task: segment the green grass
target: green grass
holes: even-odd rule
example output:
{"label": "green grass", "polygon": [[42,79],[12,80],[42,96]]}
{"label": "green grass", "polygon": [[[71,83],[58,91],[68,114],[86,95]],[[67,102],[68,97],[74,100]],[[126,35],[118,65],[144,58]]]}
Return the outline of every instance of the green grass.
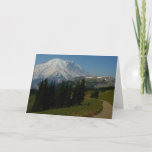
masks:
{"label": "green grass", "polygon": [[47,114],[62,115],[73,116],[90,117],[94,115],[95,115],[101,111],[102,111],[103,107],[102,106],[102,101],[98,99],[96,99],[90,98],[91,91],[87,91],[84,100],[81,105],[73,106],[69,107],[61,108],[52,109],[40,112],[42,114]]}
{"label": "green grass", "polygon": [[112,105],[113,105],[114,91],[115,90],[108,90],[103,92],[101,91],[100,90],[99,97],[101,99],[107,101]]}
{"label": "green grass", "polygon": [[[99,94],[99,99],[91,98],[90,97],[92,91],[88,91],[85,93],[85,97],[84,100],[81,105],[74,106],[62,108],[51,109],[39,112],[41,114],[48,114],[61,115],[74,116],[91,117],[102,111],[103,107],[102,104],[102,100],[104,100],[110,102],[110,104],[113,104],[113,97],[114,91],[113,90],[109,90],[105,91],[100,91]],[[30,110],[34,103],[35,97],[33,94],[29,99],[28,110]]]}
{"label": "green grass", "polygon": [[82,104],[84,105],[75,106],[64,108],[52,109],[40,112],[40,113],[47,114],[61,115],[74,116],[90,117],[96,114],[101,111],[102,111],[102,103],[97,101],[96,101],[91,100],[87,102],[90,104]]}

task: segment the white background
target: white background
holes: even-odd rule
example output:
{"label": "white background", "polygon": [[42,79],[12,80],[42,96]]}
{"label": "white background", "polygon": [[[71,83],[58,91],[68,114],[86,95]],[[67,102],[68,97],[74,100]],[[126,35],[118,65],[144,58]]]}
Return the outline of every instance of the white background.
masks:
{"label": "white background", "polygon": [[[138,54],[138,51],[135,37],[132,25],[132,17],[134,17],[135,11],[134,4],[134,0],[0,0],[0,89],[29,89],[32,77],[36,53],[71,54],[109,55],[119,55],[120,61],[121,75],[123,73],[126,63],[131,57]],[[148,16],[151,16],[152,0],[147,0]]]}

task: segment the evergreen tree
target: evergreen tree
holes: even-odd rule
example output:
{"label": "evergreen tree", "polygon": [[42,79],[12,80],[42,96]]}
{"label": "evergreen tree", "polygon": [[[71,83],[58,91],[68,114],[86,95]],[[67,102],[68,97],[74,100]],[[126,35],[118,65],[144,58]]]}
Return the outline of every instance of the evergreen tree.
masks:
{"label": "evergreen tree", "polygon": [[56,107],[63,107],[65,100],[65,83],[63,80],[61,84],[60,84],[56,94]]}
{"label": "evergreen tree", "polygon": [[43,95],[42,99],[43,97],[42,106],[43,110],[46,110],[50,108],[49,95],[49,90],[48,79],[45,79],[44,82],[44,88]]}
{"label": "evergreen tree", "polygon": [[55,81],[50,82],[50,84],[49,84],[47,79],[44,80],[42,80],[39,86],[39,88],[37,92],[35,102],[33,106],[30,111],[31,112],[38,112],[56,107],[68,107],[74,105],[80,105],[83,100],[84,100],[85,92],[85,79],[81,79],[83,80],[77,82],[73,90],[72,85],[72,83],[63,81],[59,84],[58,89],[56,89],[56,86]]}
{"label": "evergreen tree", "polygon": [[72,101],[72,105],[74,105],[78,104],[79,96],[79,88],[80,84],[78,80],[73,90]]}
{"label": "evergreen tree", "polygon": [[33,113],[34,112],[37,112],[49,109],[50,108],[49,97],[49,89],[48,80],[46,79],[44,80],[42,80],[39,87],[38,92],[37,91],[35,102],[32,108]]}
{"label": "evergreen tree", "polygon": [[68,107],[72,105],[71,100],[72,88],[72,84],[68,82],[66,84],[65,96],[65,100],[64,105],[66,107]]}
{"label": "evergreen tree", "polygon": [[73,92],[72,100],[72,104],[75,105],[80,105],[83,100],[84,100],[85,92],[85,79],[81,79],[83,80],[77,82]]}
{"label": "evergreen tree", "polygon": [[80,85],[80,101],[83,101],[84,100],[85,92],[85,79],[82,79]]}
{"label": "evergreen tree", "polygon": [[42,110],[43,108],[42,104],[43,106],[43,101],[44,89],[44,81],[42,80],[39,86],[39,88],[37,92],[35,102],[32,108],[31,107],[31,112],[37,112]]}
{"label": "evergreen tree", "polygon": [[97,99],[99,95],[99,91],[97,90],[96,90],[92,92],[90,97],[92,98],[96,98]]}
{"label": "evergreen tree", "polygon": [[55,89],[56,89],[55,86],[55,81],[52,81],[49,86],[48,91],[49,104],[49,108],[53,108],[55,105],[55,92],[56,94]]}

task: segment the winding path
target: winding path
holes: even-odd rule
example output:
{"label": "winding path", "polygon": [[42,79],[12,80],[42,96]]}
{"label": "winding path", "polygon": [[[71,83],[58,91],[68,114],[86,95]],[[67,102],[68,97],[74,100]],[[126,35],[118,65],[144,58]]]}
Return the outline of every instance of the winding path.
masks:
{"label": "winding path", "polygon": [[112,106],[109,102],[105,101],[103,101],[102,100],[103,110],[96,115],[92,116],[95,118],[107,118],[108,119],[112,118]]}

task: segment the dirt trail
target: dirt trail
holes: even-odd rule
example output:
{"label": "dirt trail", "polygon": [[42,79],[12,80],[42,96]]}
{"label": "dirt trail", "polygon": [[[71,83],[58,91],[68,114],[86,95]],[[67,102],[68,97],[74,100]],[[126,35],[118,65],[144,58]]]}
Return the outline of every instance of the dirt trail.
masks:
{"label": "dirt trail", "polygon": [[108,118],[108,119],[112,118],[112,106],[109,102],[105,101],[101,101],[104,103],[102,103],[103,107],[103,110],[101,112],[94,116],[94,118]]}

